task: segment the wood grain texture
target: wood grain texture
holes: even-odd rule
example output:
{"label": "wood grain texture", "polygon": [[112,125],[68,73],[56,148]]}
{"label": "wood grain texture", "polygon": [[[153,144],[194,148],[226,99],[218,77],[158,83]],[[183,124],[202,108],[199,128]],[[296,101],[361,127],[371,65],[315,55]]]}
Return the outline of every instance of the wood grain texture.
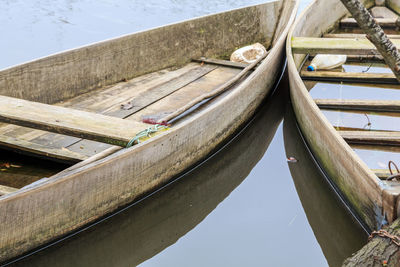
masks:
{"label": "wood grain texture", "polygon": [[400,146],[400,132],[380,131],[339,131],[339,133],[344,139],[344,140],[350,144],[364,144],[372,145],[395,146]]}
{"label": "wood grain texture", "polygon": [[2,135],[0,135],[0,146],[8,148],[14,151],[23,151],[28,153],[26,154],[31,154],[38,155],[44,158],[51,158],[65,162],[75,163],[85,159],[88,157],[79,153],[77,153],[65,148],[52,147],[51,145],[42,145],[24,140]]}
{"label": "wood grain texture", "polygon": [[315,99],[315,103],[317,104],[319,108],[323,109],[346,110],[366,111],[377,112],[400,112],[400,100],[360,100],[354,99],[356,100],[350,99]]}
{"label": "wood grain texture", "polygon": [[[340,19],[348,14],[346,10],[339,0],[328,1],[324,0],[315,0],[308,7],[297,19],[295,24],[288,35],[287,44],[288,70],[289,74],[291,99],[298,123],[305,138],[313,153],[332,181],[348,202],[357,215],[372,229],[380,228],[384,213],[389,223],[397,217],[396,202],[399,193],[389,185],[383,189],[381,182],[376,176],[337,132],[319,109],[310,95],[302,80],[298,71],[306,55],[292,53],[292,40],[296,37],[318,37],[330,31]],[[372,1],[361,1],[369,8],[375,3]]]}
{"label": "wood grain texture", "polygon": [[[240,69],[228,67],[218,67],[216,69],[201,77],[195,81],[185,86],[179,90],[136,112],[126,118],[128,120],[139,122],[147,118],[155,121],[160,120],[164,120],[167,116],[196,98],[204,94],[212,91],[219,86],[220,86],[240,72]],[[81,140],[66,147],[75,152],[90,156],[95,154],[109,147],[103,143],[103,145],[89,140]],[[120,106],[116,106],[119,110]]]}
{"label": "wood grain texture", "polygon": [[[373,44],[369,40],[365,39],[359,39],[355,38],[351,39],[339,38],[297,37],[293,37],[292,42],[292,49],[293,53],[308,54],[334,54],[357,55],[370,55],[377,54],[378,52]],[[393,44],[400,48],[400,39],[393,39]]]}
{"label": "wood grain texture", "polygon": [[303,80],[318,81],[337,82],[356,83],[360,83],[383,84],[399,84],[399,83],[393,73],[372,73],[364,72],[366,73],[352,72],[326,71],[301,71],[301,77]]}
{"label": "wood grain texture", "polygon": [[[324,38],[340,38],[349,39],[353,39],[357,38],[358,39],[362,38],[366,38],[366,36],[365,34],[349,33],[328,33],[323,35]],[[387,36],[391,39],[400,39],[400,35],[398,34],[388,34]]]}
{"label": "wood grain texture", "polygon": [[50,105],[19,99],[2,96],[0,98],[0,121],[35,128],[97,141],[117,145],[125,146],[138,132],[147,128],[146,124],[138,122],[134,122],[108,116],[56,106]]}
{"label": "wood grain texture", "polygon": [[[271,23],[275,25],[273,20],[267,20],[269,14],[277,12],[276,7],[285,4],[280,19],[283,26],[279,36],[275,35],[274,46],[266,59],[242,82],[226,96],[190,118],[176,125],[172,129],[138,145],[115,153],[99,160],[92,162],[90,157],[87,161],[92,163],[85,165],[83,161],[81,167],[54,176],[47,182],[0,197],[0,215],[0,224],[7,235],[0,235],[0,260],[5,260],[74,230],[160,187],[176,175],[206,156],[250,118],[273,86],[280,74],[284,55],[285,38],[297,11],[298,1],[286,0],[278,3],[268,3],[262,6],[264,24]],[[22,215],[16,220],[17,213]]]}
{"label": "wood grain texture", "polygon": [[[146,75],[124,82],[119,83],[103,90],[99,90],[93,91],[64,102],[60,104],[65,107],[70,107],[86,111],[100,113],[110,116],[124,118],[138,111],[194,81],[195,81],[218,67],[214,65],[206,65],[200,66],[199,64],[189,63],[183,67],[175,70],[166,70]],[[29,147],[29,153],[37,154],[43,157],[76,162],[93,155],[109,147],[108,145],[92,141],[87,141],[82,144],[79,142],[81,138],[35,130],[17,126],[3,126],[0,130],[3,136],[8,136],[1,144],[17,150],[26,151]],[[121,108],[121,104],[126,104],[131,101],[132,108],[126,110]],[[70,148],[75,151],[65,155]]]}
{"label": "wood grain texture", "polygon": [[[382,28],[387,29],[395,29],[399,26],[396,25],[396,18],[375,18],[375,19]],[[359,26],[354,18],[345,18],[340,21],[340,27],[343,28],[358,28]]]}

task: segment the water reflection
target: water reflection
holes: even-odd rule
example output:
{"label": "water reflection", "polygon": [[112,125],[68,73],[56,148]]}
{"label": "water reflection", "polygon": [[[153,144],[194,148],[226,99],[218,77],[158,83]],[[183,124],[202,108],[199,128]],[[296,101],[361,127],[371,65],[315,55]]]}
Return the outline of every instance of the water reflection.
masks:
{"label": "water reflection", "polygon": [[284,136],[286,155],[297,159],[298,163],[289,163],[289,166],[295,186],[308,220],[328,262],[330,266],[341,266],[344,259],[348,257],[364,245],[367,237],[366,233],[347,211],[331,189],[321,173],[316,167],[298,132],[293,112],[289,107],[285,115],[283,132]]}
{"label": "water reflection", "polygon": [[269,99],[260,112],[247,127],[233,140],[220,151],[198,167],[180,179],[145,200],[84,232],[70,239],[41,252],[18,263],[19,265],[40,266],[69,266],[73,265],[88,266],[131,266],[139,264],[157,254],[175,242],[198,224],[245,179],[258,161],[262,158],[270,143],[282,119],[287,95],[287,88]]}

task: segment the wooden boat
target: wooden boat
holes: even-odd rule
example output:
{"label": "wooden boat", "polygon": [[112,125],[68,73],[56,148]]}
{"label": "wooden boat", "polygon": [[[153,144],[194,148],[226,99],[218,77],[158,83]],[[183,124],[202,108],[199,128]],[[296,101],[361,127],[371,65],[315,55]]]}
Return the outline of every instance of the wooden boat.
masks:
{"label": "wooden boat", "polygon": [[[192,165],[212,152],[250,118],[273,86],[282,71],[285,41],[289,27],[294,20],[297,8],[297,0],[282,0],[203,17],[106,41],[64,52],[7,69],[0,72],[0,116],[2,123],[0,129],[0,146],[17,151],[74,164],[50,177],[15,188],[4,183],[0,188],[0,261],[5,261],[75,230],[155,190]],[[269,50],[266,56],[257,64],[237,64],[222,59],[239,47],[256,42],[263,43]],[[168,127],[151,125],[143,121],[167,123]],[[188,105],[199,98],[204,100],[188,110]],[[170,116],[183,109],[187,110],[177,117]],[[228,88],[219,94],[214,92]]]}
{"label": "wooden boat", "polygon": [[[92,227],[91,229],[51,247],[23,260],[18,262],[17,266],[56,266],[61,263],[65,266],[70,266],[77,262],[83,263],[87,266],[137,266],[174,244],[183,236],[193,229],[200,223],[245,180],[254,167],[262,158],[274,136],[278,127],[282,121],[288,94],[288,85],[284,89],[280,83],[278,90],[266,102],[239,134],[233,138],[203,164],[185,173],[183,177],[164,188],[158,193]],[[267,122],[270,127],[265,127]],[[81,244],[92,244],[87,246]]]}
{"label": "wooden boat", "polygon": [[[365,37],[340,1],[336,0],[317,0],[312,2],[296,21],[288,34],[287,51],[292,103],[300,129],[313,153],[339,193],[350,205],[357,217],[371,230],[375,230],[399,217],[400,211],[399,199],[400,185],[396,179],[387,179],[390,175],[388,168],[377,171],[368,157],[378,157],[384,169],[390,158],[399,155],[382,151],[397,151],[399,133],[388,126],[380,127],[377,122],[371,123],[370,118],[379,115],[379,120],[386,120],[391,116],[391,125],[397,125],[399,103],[393,100],[399,87],[392,74],[369,71],[369,67],[381,59],[376,53],[375,48]],[[386,1],[386,6],[376,6],[374,1],[364,0],[364,4],[395,42],[400,35],[393,23],[399,11],[399,0]],[[344,70],[340,68],[328,71],[307,72],[304,68],[314,54],[344,54],[348,55]],[[344,123],[345,116],[351,116],[351,123]],[[385,100],[381,100],[389,91],[393,94]],[[363,68],[360,62],[368,62]],[[339,121],[334,119],[340,117]]]}

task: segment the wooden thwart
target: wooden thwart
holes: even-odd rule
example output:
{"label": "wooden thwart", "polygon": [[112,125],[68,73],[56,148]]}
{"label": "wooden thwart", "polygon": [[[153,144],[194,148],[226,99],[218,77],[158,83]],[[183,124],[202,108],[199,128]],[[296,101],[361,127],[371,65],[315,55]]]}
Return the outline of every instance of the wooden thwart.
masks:
{"label": "wooden thwart", "polygon": [[[331,33],[327,34],[324,34],[323,37],[326,38],[336,38],[353,39],[357,38],[359,39],[366,38],[366,36],[365,34],[347,33]],[[396,34],[389,34],[386,36],[390,39],[400,39],[400,35]]]}
{"label": "wooden thwart", "polygon": [[377,145],[381,145],[400,146],[400,132],[380,131],[338,131],[341,136],[345,139],[345,141],[351,144],[360,144]]}
{"label": "wooden thwart", "polygon": [[[375,18],[375,19],[380,26],[385,29],[396,29],[398,26],[396,22],[396,18]],[[358,28],[359,26],[355,19],[353,18],[345,18],[340,21],[340,27],[343,28]]]}
{"label": "wooden thwart", "polygon": [[[292,47],[293,53],[306,54],[335,54],[358,55],[374,55],[379,53],[376,48],[370,41],[365,38],[352,38],[348,39],[344,38],[326,38],[304,37],[292,37]],[[400,39],[393,39],[392,41],[398,49],[400,46]]]}
{"label": "wooden thwart", "polygon": [[363,111],[380,112],[400,112],[400,101],[380,100],[358,100],[336,99],[315,99],[315,103],[322,109],[345,110]]}
{"label": "wooden thwart", "polygon": [[136,133],[146,128],[147,124],[135,122],[98,114],[57,106],[55,106],[8,97],[0,96],[0,121],[15,124],[22,126],[64,134],[116,145],[124,146],[134,137]]}
{"label": "wooden thwart", "polygon": [[369,73],[349,72],[327,71],[301,71],[301,76],[303,80],[317,81],[336,82],[360,83],[383,84],[400,84],[392,73]]}
{"label": "wooden thwart", "polygon": [[73,152],[66,148],[54,148],[50,146],[31,142],[25,140],[7,136],[3,135],[0,135],[0,146],[5,147],[15,150],[23,151],[29,154],[30,153],[43,157],[56,159],[65,162],[63,161],[74,163],[84,160],[88,157],[79,153]]}

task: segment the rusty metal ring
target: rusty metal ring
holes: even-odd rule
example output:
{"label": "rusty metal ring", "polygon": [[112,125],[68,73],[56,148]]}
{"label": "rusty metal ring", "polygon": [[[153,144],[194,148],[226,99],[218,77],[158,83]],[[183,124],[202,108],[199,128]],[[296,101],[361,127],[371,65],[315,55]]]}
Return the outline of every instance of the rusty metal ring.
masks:
{"label": "rusty metal ring", "polygon": [[397,173],[400,173],[399,169],[396,164],[392,161],[390,160],[388,163],[388,167],[391,174],[392,176],[393,174],[393,172],[391,168],[391,163],[396,169]]}

